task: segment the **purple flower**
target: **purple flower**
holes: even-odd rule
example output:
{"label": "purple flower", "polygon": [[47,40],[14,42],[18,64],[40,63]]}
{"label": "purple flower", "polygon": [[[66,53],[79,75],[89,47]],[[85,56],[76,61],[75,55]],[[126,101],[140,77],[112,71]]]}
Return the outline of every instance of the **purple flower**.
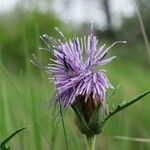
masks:
{"label": "purple flower", "polygon": [[[62,40],[56,40],[49,36],[45,34],[41,37],[44,42],[48,45],[48,49],[52,54],[54,56],[53,59],[49,59],[53,62],[47,65],[48,72],[52,74],[53,78],[49,78],[54,80],[57,90],[57,94],[60,98],[61,107],[65,107],[71,105],[76,101],[77,97],[84,97],[83,103],[87,103],[87,101],[95,101],[101,104],[101,106],[105,106],[107,89],[113,88],[106,75],[105,74],[105,70],[96,70],[97,66],[101,67],[111,62],[116,56],[105,59],[105,57],[109,50],[117,43],[125,43],[125,41],[119,41],[114,43],[107,48],[105,44],[97,49],[98,39],[92,33],[86,37],[82,38],[78,38],[71,39],[67,42],[64,36],[61,31],[59,31],[57,27],[56,29],[61,36]],[[83,56],[86,51],[86,59],[84,62]],[[51,47],[49,46],[51,42]]]}

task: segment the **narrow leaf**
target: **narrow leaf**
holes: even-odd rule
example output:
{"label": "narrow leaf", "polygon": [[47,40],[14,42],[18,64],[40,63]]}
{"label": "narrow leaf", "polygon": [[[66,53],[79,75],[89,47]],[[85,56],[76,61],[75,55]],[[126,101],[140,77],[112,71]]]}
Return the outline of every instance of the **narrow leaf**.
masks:
{"label": "narrow leaf", "polygon": [[107,120],[117,113],[126,108],[138,101],[148,94],[150,93],[150,89],[149,91],[147,91],[143,93],[135,98],[134,98],[131,100],[126,100],[122,102],[122,103],[118,105],[116,109],[110,112],[109,113],[105,118],[103,122],[103,126]]}
{"label": "narrow leaf", "polygon": [[10,149],[5,147],[5,146],[14,136],[26,128],[24,127],[25,128],[21,128],[17,130],[7,137],[4,141],[0,143],[0,149],[4,150],[2,149],[6,150],[4,149]]}

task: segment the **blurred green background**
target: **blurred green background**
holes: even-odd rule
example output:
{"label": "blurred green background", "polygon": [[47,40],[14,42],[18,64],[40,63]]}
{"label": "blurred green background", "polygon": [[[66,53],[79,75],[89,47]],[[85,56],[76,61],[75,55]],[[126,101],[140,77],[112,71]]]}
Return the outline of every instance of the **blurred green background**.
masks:
{"label": "blurred green background", "polygon": [[[19,150],[46,150],[51,149],[57,150],[66,149],[60,114],[56,118],[57,110],[55,116],[52,109],[48,109],[50,97],[54,95],[54,85],[48,82],[48,75],[33,65],[30,61],[33,52],[43,64],[47,64],[50,54],[46,52],[38,50],[38,47],[46,47],[40,39],[39,36],[45,33],[57,38],[58,36],[53,28],[58,26],[62,32],[66,35],[67,39],[76,35],[80,37],[88,35],[90,27],[90,21],[94,19],[94,27],[95,33],[98,37],[100,46],[106,43],[109,45],[115,41],[120,40],[127,40],[127,45],[118,45],[113,48],[110,55],[115,55],[118,57],[112,63],[105,67],[107,70],[107,74],[110,80],[115,87],[120,86],[113,98],[112,104],[116,105],[123,100],[134,96],[141,93],[150,88],[150,51],[146,46],[143,37],[140,25],[135,8],[134,1],[130,0],[124,2],[124,0],[96,0],[91,1],[79,0],[72,1],[70,0],[42,0],[44,1],[36,0],[19,1],[0,0],[0,140],[4,139],[6,136],[16,129],[27,126],[26,130],[15,137],[10,143],[12,149]],[[101,135],[97,135],[96,150],[150,150],[150,143],[142,142],[136,142],[124,140],[114,139],[115,135],[143,138],[150,138],[150,108],[150,97],[148,96],[141,101],[112,118],[105,127]],[[82,150],[86,149],[86,142],[84,136],[80,134],[75,124],[73,111],[69,107],[64,113],[64,118],[68,142],[69,150]],[[150,0],[137,0],[138,10],[141,14],[147,35],[147,41],[150,37]],[[109,94],[112,92],[110,89]]]}

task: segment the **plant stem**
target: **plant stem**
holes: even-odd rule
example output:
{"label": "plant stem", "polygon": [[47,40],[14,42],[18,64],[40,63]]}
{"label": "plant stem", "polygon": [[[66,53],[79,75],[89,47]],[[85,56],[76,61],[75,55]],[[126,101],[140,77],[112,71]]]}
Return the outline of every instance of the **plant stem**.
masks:
{"label": "plant stem", "polygon": [[90,136],[87,135],[86,137],[87,139],[87,150],[95,150],[95,145],[96,135]]}

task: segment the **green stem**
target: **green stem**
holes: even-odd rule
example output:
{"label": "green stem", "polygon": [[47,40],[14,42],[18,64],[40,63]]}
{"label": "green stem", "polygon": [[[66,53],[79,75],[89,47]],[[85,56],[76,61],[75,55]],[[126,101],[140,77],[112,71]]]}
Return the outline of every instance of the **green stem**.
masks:
{"label": "green stem", "polygon": [[96,135],[90,136],[87,135],[86,137],[87,139],[87,150],[95,150],[95,145]]}

